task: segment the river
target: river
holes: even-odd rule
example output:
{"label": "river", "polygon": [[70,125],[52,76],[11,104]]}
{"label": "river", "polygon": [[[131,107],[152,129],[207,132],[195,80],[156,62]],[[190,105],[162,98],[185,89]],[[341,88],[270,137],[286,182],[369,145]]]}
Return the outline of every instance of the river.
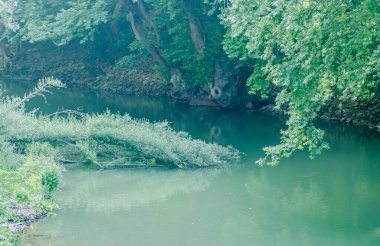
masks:
{"label": "river", "polygon": [[[326,132],[326,138],[332,147],[315,160],[310,160],[305,153],[298,153],[275,167],[258,167],[254,162],[263,155],[262,147],[277,143],[279,139],[279,130],[285,127],[283,122],[275,117],[245,110],[223,111],[213,108],[191,107],[166,99],[140,96],[111,96],[88,91],[68,88],[47,96],[47,105],[40,99],[31,101],[29,108],[39,107],[41,112],[48,113],[63,109],[79,109],[85,112],[102,112],[108,108],[114,112],[127,112],[133,117],[146,118],[152,121],[169,120],[174,129],[188,131],[193,137],[225,145],[232,145],[245,153],[240,164],[221,169],[217,168],[182,170],[160,168],[100,170],[84,166],[66,168],[61,188],[55,198],[60,208],[55,214],[36,223],[22,237],[23,245],[50,246],[196,246],[269,246],[320,245],[337,246],[371,246],[380,245],[380,136],[372,131],[335,124],[319,123]],[[9,93],[19,95],[25,92],[25,87],[6,82],[6,88]]]}

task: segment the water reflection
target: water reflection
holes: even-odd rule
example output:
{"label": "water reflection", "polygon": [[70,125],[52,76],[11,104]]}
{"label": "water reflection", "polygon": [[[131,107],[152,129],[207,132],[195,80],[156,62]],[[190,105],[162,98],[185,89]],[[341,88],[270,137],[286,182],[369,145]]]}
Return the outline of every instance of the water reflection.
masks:
{"label": "water reflection", "polygon": [[65,176],[65,186],[60,197],[65,197],[60,202],[65,209],[80,208],[86,213],[111,213],[126,212],[135,207],[141,207],[152,204],[162,202],[179,193],[188,193],[200,191],[207,188],[211,181],[222,171],[218,169],[192,170],[153,170],[139,169],[135,170],[112,170],[104,171],[82,170],[76,170],[71,172]]}
{"label": "water reflection", "polygon": [[363,141],[351,137],[346,141],[336,140],[334,149],[327,152],[317,160],[309,161],[306,156],[300,155],[288,160],[277,168],[258,168],[248,163],[225,170],[208,169],[179,171],[173,170],[115,170],[103,172],[84,170],[70,170],[66,175],[66,184],[60,196],[62,209],[57,216],[36,224],[25,240],[33,245],[156,245],[216,245],[220,246],[235,245],[243,246],[264,245],[291,246],[295,245],[374,246],[379,244],[378,228],[380,227],[379,195],[380,185],[380,157],[375,150],[379,149],[380,143],[376,141]]}
{"label": "water reflection", "polygon": [[[179,196],[187,196],[201,191],[208,188],[210,184],[222,171],[218,169],[188,170],[154,170],[140,169],[100,171],[76,168],[65,175],[65,183],[59,195],[61,209],[56,217],[46,219],[33,227],[24,241],[33,245],[125,245],[122,240],[112,243],[109,235],[101,235],[105,230],[108,234],[113,230],[122,232],[124,227],[130,225],[131,221],[127,221],[129,216],[135,214],[137,210],[155,210],[159,208],[169,200]],[[155,214],[171,213],[170,207],[164,207]],[[90,237],[94,232],[98,233],[95,241]]]}
{"label": "water reflection", "polygon": [[[305,153],[298,153],[275,168],[258,168],[253,162],[263,155],[261,147],[279,142],[279,130],[284,127],[280,120],[262,114],[245,111],[223,112],[217,109],[203,108],[193,108],[162,98],[102,95],[88,91],[62,90],[53,97],[48,97],[49,105],[43,105],[38,101],[33,101],[31,106],[41,106],[42,112],[53,112],[57,107],[74,108],[80,107],[89,112],[100,112],[108,108],[113,111],[128,112],[134,117],[145,118],[155,121],[168,119],[175,129],[189,131],[193,137],[226,145],[232,145],[246,154],[241,164],[224,170],[209,169],[195,170],[151,170],[147,169],[99,171],[78,169],[70,170],[65,174],[65,185],[59,196],[60,210],[56,216],[37,223],[25,237],[24,242],[33,245],[95,246],[99,245],[128,246],[142,245],[147,246],[192,246],[196,245],[209,246],[253,246],[277,245],[282,246],[307,245],[352,246],[371,246],[380,245],[380,194],[380,142],[377,134],[364,129],[360,130],[335,124],[319,123],[326,131],[326,137],[332,148],[315,160],[310,161]],[[21,92],[21,88],[12,88],[16,92]]]}

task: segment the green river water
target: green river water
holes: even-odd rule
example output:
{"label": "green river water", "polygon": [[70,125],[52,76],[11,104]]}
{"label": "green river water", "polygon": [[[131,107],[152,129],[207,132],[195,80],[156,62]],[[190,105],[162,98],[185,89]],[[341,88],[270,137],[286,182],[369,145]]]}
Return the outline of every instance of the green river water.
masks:
{"label": "green river water", "polygon": [[[145,118],[155,121],[168,119],[175,129],[189,131],[193,137],[233,146],[245,153],[240,164],[221,169],[216,168],[183,170],[167,169],[131,169],[99,170],[87,167],[69,167],[64,175],[64,180],[56,199],[60,207],[55,215],[37,222],[23,236],[23,245],[44,246],[271,246],[309,246],[371,246],[380,245],[380,138],[378,134],[364,129],[355,129],[342,125],[321,123],[332,147],[316,160],[310,160],[305,153],[299,153],[276,167],[257,167],[254,162],[263,155],[261,148],[279,141],[279,130],[285,126],[279,119],[250,111],[221,111],[217,109],[189,107],[166,99],[137,96],[108,96],[82,90],[66,89],[47,97],[49,105],[43,105],[41,100],[34,100],[29,107],[40,106],[43,112],[48,113],[60,108],[81,110],[87,112],[100,112],[108,108],[113,111],[127,112],[134,117]],[[5,87],[10,93],[19,94],[25,89],[9,84]]]}

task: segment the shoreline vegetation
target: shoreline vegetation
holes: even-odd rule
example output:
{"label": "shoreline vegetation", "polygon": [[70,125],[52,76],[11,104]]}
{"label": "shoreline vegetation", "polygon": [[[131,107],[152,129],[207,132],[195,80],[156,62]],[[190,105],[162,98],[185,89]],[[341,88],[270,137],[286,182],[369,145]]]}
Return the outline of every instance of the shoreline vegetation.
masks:
{"label": "shoreline vegetation", "polygon": [[166,95],[193,105],[215,105],[225,110],[243,106],[255,108],[270,104],[286,112],[286,128],[281,133],[279,144],[263,148],[265,157],[258,161],[258,165],[277,165],[284,159],[299,151],[307,151],[312,159],[328,148],[323,131],[314,125],[320,114],[346,123],[379,125],[380,70],[379,21],[379,0],[347,1],[278,1],[238,0],[231,1],[177,0],[108,0],[82,1],[70,3],[55,0],[39,1],[6,0],[1,2],[3,7],[0,11],[0,69],[4,75],[41,78],[51,74],[66,83],[85,85],[91,88],[100,88],[137,94],[141,92]]}
{"label": "shoreline vegetation", "polygon": [[95,165],[100,168],[125,167],[153,167],[166,166],[172,168],[197,168],[213,166],[221,166],[237,162],[241,155],[239,151],[230,146],[225,147],[190,138],[189,133],[173,131],[167,122],[157,122],[151,123],[146,120],[133,119],[128,115],[113,114],[108,111],[102,114],[95,114],[91,115],[73,111],[58,112],[51,115],[36,115],[37,110],[30,112],[25,112],[25,104],[32,98],[49,93],[51,88],[61,88],[65,87],[61,81],[53,78],[41,79],[33,90],[22,98],[5,96],[4,92],[0,97],[0,234],[0,245],[17,245],[20,237],[14,233],[25,229],[30,223],[43,217],[58,207],[51,198],[59,185],[64,164],[82,163]]}
{"label": "shoreline vegetation", "polygon": [[[55,206],[51,199],[60,182],[63,163],[87,163],[101,168],[122,167],[158,167],[185,168],[218,167],[238,161],[241,154],[236,149],[194,139],[187,133],[174,131],[168,123],[134,119],[128,115],[114,114],[109,111],[99,114],[86,114],[75,111],[64,111],[49,115],[38,115],[36,110],[27,113],[24,106],[31,98],[49,93],[51,88],[63,88],[65,83],[118,92],[143,93],[168,96],[191,105],[213,105],[223,109],[235,109],[239,107],[258,109],[267,106],[284,113],[286,121],[277,144],[263,148],[263,156],[256,164],[274,166],[299,151],[306,151],[312,160],[330,147],[324,132],[316,124],[319,119],[334,120],[355,125],[367,125],[380,130],[380,0],[345,1],[341,0],[297,1],[242,0],[102,0],[81,1],[37,0],[0,0],[0,75],[18,81],[18,76],[30,81],[52,75],[60,80],[49,78],[40,80],[35,89],[23,97],[8,97],[0,93],[0,223],[27,223],[29,219],[53,210]],[[10,230],[0,226],[0,244],[15,245],[19,240]]]}

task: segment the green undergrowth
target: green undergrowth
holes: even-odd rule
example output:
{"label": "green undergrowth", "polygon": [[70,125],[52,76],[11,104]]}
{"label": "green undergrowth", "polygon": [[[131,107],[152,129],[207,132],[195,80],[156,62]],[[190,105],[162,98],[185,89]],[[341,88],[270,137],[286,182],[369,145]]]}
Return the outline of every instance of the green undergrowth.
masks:
{"label": "green undergrowth", "polygon": [[[36,143],[30,144],[24,155],[18,153],[13,149],[2,139],[0,142],[0,160],[0,232],[0,245],[4,246],[13,245],[19,245],[19,236],[6,227],[12,226],[18,223],[28,223],[36,218],[54,210],[56,206],[51,198],[52,194],[56,191],[60,181],[61,169],[50,155],[46,155],[41,151],[36,151],[46,148]],[[15,230],[21,229],[16,226]]]}
{"label": "green undergrowth", "polygon": [[34,97],[50,93],[49,89],[56,87],[65,87],[60,81],[52,78],[48,78],[40,81],[33,91],[21,98],[17,97],[8,97],[0,92],[0,245],[17,245],[19,241],[18,236],[3,226],[12,222],[25,222],[36,216],[47,213],[55,208],[51,198],[59,184],[63,164],[77,164],[82,163],[96,165],[102,168],[144,166],[142,167],[163,166],[182,168],[219,166],[238,161],[240,153],[232,147],[226,147],[194,139],[187,133],[174,131],[167,122],[156,122],[152,123],[144,119],[140,120],[134,119],[128,115],[114,114],[109,111],[99,114],[85,114],[73,111],[58,112],[52,115],[37,115],[36,111],[26,112],[25,104]]}
{"label": "green undergrowth", "polygon": [[11,246],[20,245],[20,240],[19,236],[13,233],[8,229],[0,226],[0,245],[3,246]]}

